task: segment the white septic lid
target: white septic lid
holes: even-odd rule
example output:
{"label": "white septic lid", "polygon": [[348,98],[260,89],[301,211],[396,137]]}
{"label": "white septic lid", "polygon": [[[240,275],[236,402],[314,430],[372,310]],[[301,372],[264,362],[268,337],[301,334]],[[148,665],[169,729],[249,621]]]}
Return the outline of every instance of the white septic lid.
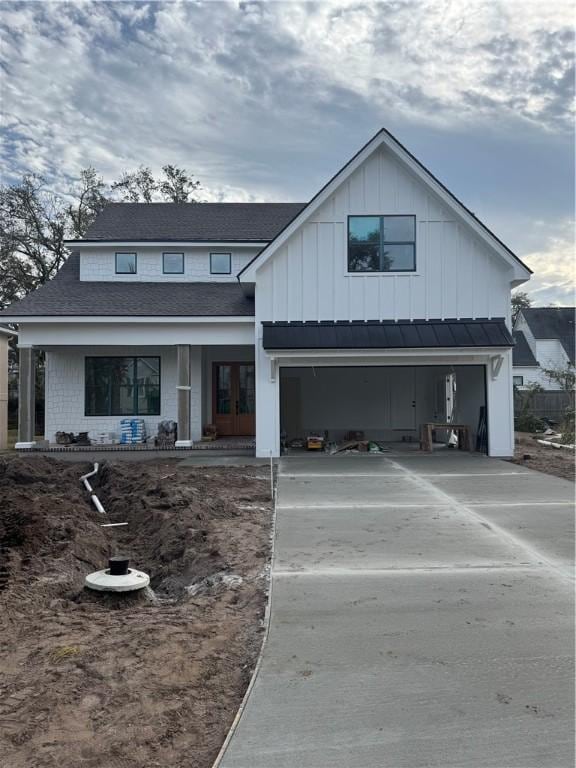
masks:
{"label": "white septic lid", "polygon": [[111,575],[109,570],[105,569],[87,575],[85,579],[85,586],[91,589],[101,591],[124,592],[138,590],[144,588],[149,585],[150,579],[146,573],[133,569],[128,569],[127,573],[123,575]]}

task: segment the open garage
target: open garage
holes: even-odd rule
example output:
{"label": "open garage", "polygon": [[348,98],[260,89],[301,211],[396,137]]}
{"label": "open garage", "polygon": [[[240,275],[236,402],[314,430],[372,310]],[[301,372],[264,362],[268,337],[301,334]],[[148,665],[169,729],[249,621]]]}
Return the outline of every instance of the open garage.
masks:
{"label": "open garage", "polygon": [[[354,433],[362,433],[365,439],[382,442],[418,443],[422,424],[434,422],[459,424],[469,426],[472,446],[485,450],[485,442],[477,446],[478,428],[486,407],[486,368],[482,365],[383,366],[379,365],[352,366],[310,365],[280,368],[280,429],[285,445],[311,435],[321,435],[331,442],[341,442]],[[448,430],[436,430],[436,441],[447,442],[449,435]]]}

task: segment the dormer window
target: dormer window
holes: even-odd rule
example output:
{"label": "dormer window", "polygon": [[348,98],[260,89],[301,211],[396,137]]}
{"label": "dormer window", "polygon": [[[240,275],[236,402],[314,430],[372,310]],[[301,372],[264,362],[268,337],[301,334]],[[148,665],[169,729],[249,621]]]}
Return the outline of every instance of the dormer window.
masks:
{"label": "dormer window", "polygon": [[163,252],[163,274],[184,274],[184,254],[176,252]]}
{"label": "dormer window", "polygon": [[416,269],[415,246],[415,215],[386,215],[384,216],[348,216],[348,272],[353,273],[363,273],[412,272]]}
{"label": "dormer window", "polygon": [[231,253],[210,253],[210,274],[225,275],[231,274]]}
{"label": "dormer window", "polygon": [[137,254],[132,252],[116,252],[115,257],[115,270],[116,274],[137,274]]}

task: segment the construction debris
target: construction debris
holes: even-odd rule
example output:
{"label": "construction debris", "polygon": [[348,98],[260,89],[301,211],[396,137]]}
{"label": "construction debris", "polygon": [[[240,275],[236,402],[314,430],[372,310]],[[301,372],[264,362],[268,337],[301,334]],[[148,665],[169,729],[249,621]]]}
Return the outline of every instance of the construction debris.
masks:
{"label": "construction debris", "polygon": [[324,449],[325,437],[318,435],[308,435],[306,441],[306,446],[307,450],[316,450],[320,451]]}
{"label": "construction debris", "polygon": [[378,453],[389,452],[389,448],[376,441],[360,440],[349,440],[337,445],[330,451],[331,455],[342,453],[358,452],[367,453]]}

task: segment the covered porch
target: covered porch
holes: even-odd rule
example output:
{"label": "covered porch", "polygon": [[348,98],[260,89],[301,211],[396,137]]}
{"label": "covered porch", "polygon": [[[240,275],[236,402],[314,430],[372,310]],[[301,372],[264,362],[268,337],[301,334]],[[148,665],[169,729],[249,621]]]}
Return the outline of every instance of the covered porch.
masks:
{"label": "covered porch", "polygon": [[[208,323],[162,323],[144,328],[142,324],[111,324],[107,329],[87,323],[74,326],[58,322],[46,327],[22,326],[19,348],[19,408],[17,449],[79,449],[86,447],[143,450],[147,448],[170,447],[178,449],[252,447],[255,430],[255,392],[253,326],[249,323],[212,322]],[[42,443],[34,436],[35,370],[41,355],[45,369],[45,423]],[[165,436],[166,422],[173,422],[167,443],[158,441],[159,431]],[[208,433],[211,441],[201,439],[209,426]]]}

